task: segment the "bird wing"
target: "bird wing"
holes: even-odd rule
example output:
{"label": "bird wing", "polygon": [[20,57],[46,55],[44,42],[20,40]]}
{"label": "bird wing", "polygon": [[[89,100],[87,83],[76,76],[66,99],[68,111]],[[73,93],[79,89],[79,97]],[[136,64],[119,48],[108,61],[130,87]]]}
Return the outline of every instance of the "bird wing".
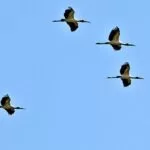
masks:
{"label": "bird wing", "polygon": [[120,30],[116,25],[116,27],[112,29],[109,35],[109,36],[108,40],[111,41],[119,41],[120,31]]}
{"label": "bird wing", "polygon": [[127,62],[123,64],[120,69],[120,74],[123,75],[128,75],[129,77],[130,66],[128,62]]}
{"label": "bird wing", "polygon": [[121,79],[123,83],[124,87],[126,87],[130,85],[131,83],[131,79],[129,78],[127,79]]}
{"label": "bird wing", "polygon": [[74,17],[75,10],[74,12],[73,8],[69,7],[67,7],[69,8],[65,10],[64,15],[65,19],[73,19]]}
{"label": "bird wing", "polygon": [[6,106],[10,105],[10,100],[11,100],[9,96],[7,95],[6,94],[3,98],[2,96],[1,103],[2,106],[5,106],[8,105]]}
{"label": "bird wing", "polygon": [[68,26],[69,24],[70,29],[72,32],[76,30],[78,27],[78,23],[76,22],[67,22]]}
{"label": "bird wing", "polygon": [[15,111],[16,110],[12,107],[8,108],[9,109],[5,108],[5,109],[9,115],[12,115]]}
{"label": "bird wing", "polygon": [[111,46],[112,46],[114,50],[120,50],[121,49],[121,45],[115,45],[111,44]]}

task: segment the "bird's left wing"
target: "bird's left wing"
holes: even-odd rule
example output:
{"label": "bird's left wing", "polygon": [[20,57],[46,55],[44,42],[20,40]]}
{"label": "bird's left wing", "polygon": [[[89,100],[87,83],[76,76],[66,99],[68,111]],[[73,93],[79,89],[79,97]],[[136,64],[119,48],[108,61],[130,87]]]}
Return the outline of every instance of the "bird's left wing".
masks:
{"label": "bird's left wing", "polygon": [[73,8],[72,7],[68,7],[68,9],[66,9],[64,13],[64,17],[67,19],[74,19],[74,14],[75,12]]}
{"label": "bird's left wing", "polygon": [[130,67],[129,63],[127,62],[123,64],[120,69],[120,74],[123,75],[129,75]]}
{"label": "bird's left wing", "polygon": [[108,40],[111,41],[119,41],[120,31],[120,30],[116,25],[116,27],[112,29],[109,35]]}
{"label": "bird's left wing", "polygon": [[6,96],[3,96],[1,100],[1,104],[2,106],[6,105],[10,105],[10,103],[11,99],[10,99],[9,95],[4,95]]}

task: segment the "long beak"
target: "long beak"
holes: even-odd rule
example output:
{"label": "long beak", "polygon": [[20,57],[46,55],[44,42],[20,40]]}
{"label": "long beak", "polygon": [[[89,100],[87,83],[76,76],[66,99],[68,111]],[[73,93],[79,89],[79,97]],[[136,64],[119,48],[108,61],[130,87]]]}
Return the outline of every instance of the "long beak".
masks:
{"label": "long beak", "polygon": [[135,46],[137,45],[131,44],[128,45],[131,46]]}
{"label": "long beak", "polygon": [[92,23],[89,21],[83,21],[87,23]]}

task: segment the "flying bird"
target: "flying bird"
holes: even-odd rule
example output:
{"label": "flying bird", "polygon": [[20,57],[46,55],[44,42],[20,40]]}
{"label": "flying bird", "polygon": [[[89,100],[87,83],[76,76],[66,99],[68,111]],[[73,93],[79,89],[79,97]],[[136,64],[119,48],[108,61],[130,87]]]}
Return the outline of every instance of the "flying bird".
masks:
{"label": "flying bird", "polygon": [[115,78],[120,78],[122,81],[124,87],[126,87],[130,85],[131,83],[131,79],[145,79],[141,77],[133,77],[129,75],[130,67],[129,63],[127,62],[125,63],[121,66],[120,71],[121,76],[111,77],[107,77],[108,79]]}
{"label": "flying bird", "polygon": [[123,44],[120,40],[119,42],[120,33],[120,29],[116,26],[116,27],[112,29],[109,35],[108,40],[110,41],[106,42],[101,43],[103,42],[98,42],[95,44],[108,44],[112,46],[114,50],[118,51],[119,50],[120,50],[122,45],[127,46],[136,46],[134,44],[124,43]]}
{"label": "flying bird", "polygon": [[76,30],[78,27],[78,22],[85,23],[91,23],[88,21],[82,20],[78,20],[74,19],[74,16],[75,12],[73,8],[71,7],[67,7],[69,8],[65,10],[64,14],[64,18],[59,20],[54,20],[51,22],[65,22],[69,25],[70,29],[72,32]]}
{"label": "flying bird", "polygon": [[6,110],[9,115],[15,114],[14,113],[16,108],[17,109],[25,109],[20,107],[15,107],[11,106],[10,102],[11,100],[8,94],[4,96],[3,96],[1,100],[1,104],[0,108],[2,108]]}

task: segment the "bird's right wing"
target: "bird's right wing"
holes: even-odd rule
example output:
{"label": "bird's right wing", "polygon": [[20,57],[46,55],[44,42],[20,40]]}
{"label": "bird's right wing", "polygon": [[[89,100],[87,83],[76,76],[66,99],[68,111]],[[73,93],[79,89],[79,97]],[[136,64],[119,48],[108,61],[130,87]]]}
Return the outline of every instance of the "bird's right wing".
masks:
{"label": "bird's right wing", "polygon": [[76,30],[78,27],[78,23],[76,22],[67,22],[68,26],[69,24],[70,29],[72,32]]}
{"label": "bird's right wing", "polygon": [[16,110],[12,107],[8,109],[6,107],[5,109],[9,115],[12,115],[15,111]]}
{"label": "bird's right wing", "polygon": [[112,46],[115,51],[116,49],[116,51],[121,49],[121,45],[110,45]]}
{"label": "bird's right wing", "polygon": [[129,78],[127,79],[121,79],[123,83],[124,87],[126,87],[130,85],[131,83],[131,79]]}

